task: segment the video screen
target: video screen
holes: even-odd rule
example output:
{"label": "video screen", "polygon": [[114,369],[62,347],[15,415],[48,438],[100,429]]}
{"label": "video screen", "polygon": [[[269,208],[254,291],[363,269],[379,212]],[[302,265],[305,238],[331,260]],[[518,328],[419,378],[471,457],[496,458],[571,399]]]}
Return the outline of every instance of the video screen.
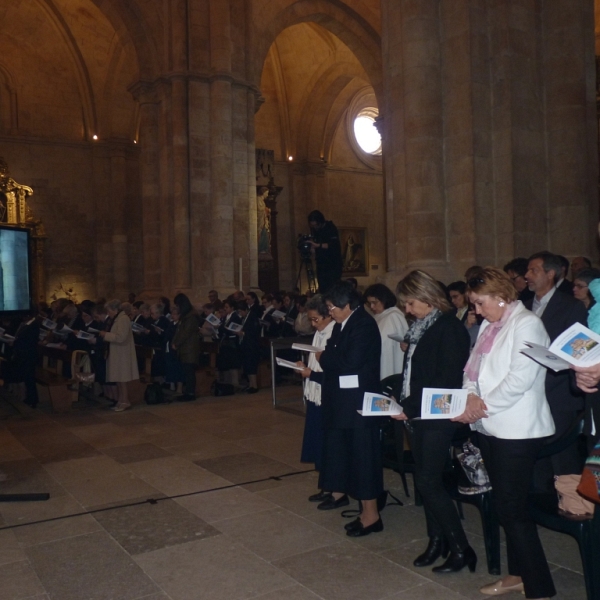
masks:
{"label": "video screen", "polygon": [[0,312],[26,311],[30,309],[30,298],[29,245],[29,230],[0,227]]}

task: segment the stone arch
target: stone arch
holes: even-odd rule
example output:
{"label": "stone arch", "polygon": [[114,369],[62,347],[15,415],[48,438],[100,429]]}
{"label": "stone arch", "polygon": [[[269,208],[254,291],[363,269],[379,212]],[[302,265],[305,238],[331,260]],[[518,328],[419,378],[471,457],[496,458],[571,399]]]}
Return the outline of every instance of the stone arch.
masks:
{"label": "stone arch", "polygon": [[89,139],[97,127],[97,117],[92,84],[89,72],[83,56],[70,28],[58,9],[51,0],[37,0],[38,4],[46,15],[64,42],[72,61],[81,99],[85,134]]}
{"label": "stone arch", "polygon": [[149,81],[156,77],[160,70],[157,49],[152,40],[152,36],[145,24],[144,17],[137,6],[135,1],[111,0],[90,0],[104,15],[113,26],[124,47],[130,45],[136,58],[139,71],[139,79]]}
{"label": "stone arch", "polygon": [[278,13],[273,18],[256,38],[259,42],[256,49],[255,72],[255,80],[260,82],[260,75],[270,47],[280,33],[287,28],[300,23],[313,22],[318,24],[338,37],[355,55],[369,77],[379,99],[382,92],[382,67],[381,38],[378,32],[362,17],[350,7],[338,0],[299,0]]}

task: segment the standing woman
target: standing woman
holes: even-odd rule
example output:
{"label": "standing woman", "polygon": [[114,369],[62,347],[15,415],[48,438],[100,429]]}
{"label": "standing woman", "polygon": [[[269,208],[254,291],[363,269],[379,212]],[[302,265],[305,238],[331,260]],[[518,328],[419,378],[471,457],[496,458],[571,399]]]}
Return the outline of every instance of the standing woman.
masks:
{"label": "standing woman", "polygon": [[111,409],[117,412],[121,412],[131,407],[127,392],[127,382],[139,379],[139,375],[135,347],[130,318],[121,308],[121,301],[116,299],[106,303],[106,309],[111,322],[110,328],[104,331],[100,331],[98,335],[108,344],[107,372],[106,376],[107,382],[116,383],[116,396],[114,400],[118,403]]}
{"label": "standing woman", "polygon": [[172,341],[171,348],[175,351],[182,366],[184,377],[184,394],[177,399],[180,401],[193,401],[196,397],[196,370],[200,363],[200,347],[199,318],[192,305],[188,297],[184,293],[180,293],[175,296],[174,301],[175,306],[179,309],[180,319]]}
{"label": "standing woman", "polygon": [[363,309],[361,296],[350,283],[340,281],[332,286],[324,296],[329,313],[336,323],[324,351],[316,356],[324,372],[322,387],[322,412],[324,433],[321,487],[325,490],[340,490],[331,496],[337,506],[348,504],[348,495],[362,502],[362,512],[359,518],[346,526],[347,536],[358,537],[383,530],[383,524],[378,512],[377,499],[383,492],[383,473],[380,434],[380,420],[375,417],[362,417],[357,411],[362,409],[364,392],[379,392],[381,340],[375,320]]}
{"label": "standing woman", "polygon": [[475,569],[477,558],[466,537],[455,505],[444,486],[443,475],[453,437],[463,425],[446,420],[421,420],[421,403],[423,388],[439,388],[454,389],[461,388],[463,370],[469,356],[470,339],[466,329],[453,314],[445,293],[433,277],[423,271],[415,270],[408,274],[398,285],[397,291],[407,313],[416,317],[406,334],[410,344],[407,349],[400,403],[404,410],[403,414],[393,417],[398,420],[409,420],[410,441],[415,461],[415,480],[416,486],[423,499],[429,542],[427,549],[414,560],[413,564],[418,567],[430,566],[441,556],[445,557],[449,548],[450,554],[444,564],[433,568],[434,573],[447,573],[459,571],[467,565],[472,573]]}
{"label": "standing woman", "polygon": [[480,589],[483,594],[498,595],[510,592],[524,592],[527,599],[546,599],[557,594],[535,524],[528,512],[527,499],[533,479],[534,463],[546,437],[554,433],[555,427],[545,393],[546,369],[521,353],[528,341],[547,346],[549,339],[542,321],[517,300],[517,293],[507,274],[497,268],[487,267],[468,282],[470,300],[484,320],[477,341],[465,370],[463,387],[469,391],[465,412],[455,420],[471,425],[478,433],[478,442],[492,485],[492,502],[506,534],[509,576]]}
{"label": "standing woman", "polygon": [[[321,400],[323,376],[323,370],[317,360],[315,353],[309,353],[308,364],[301,372],[304,382],[304,397],[306,404],[306,414],[301,457],[301,462],[314,463],[316,471],[320,473],[322,468],[323,430],[321,410]],[[312,345],[324,350],[331,335],[335,324],[321,295],[317,295],[306,302],[306,310],[309,321],[315,330]],[[332,495],[330,491],[322,491],[309,497],[310,502],[329,502],[321,507],[321,510],[329,508],[329,505],[335,503],[335,499],[331,501]],[[303,362],[298,362],[298,366],[304,366]],[[322,490],[320,483],[318,487]]]}
{"label": "standing woman", "polygon": [[382,380],[391,375],[402,373],[404,360],[404,353],[399,341],[388,338],[389,333],[403,338],[409,328],[405,316],[396,305],[397,299],[393,292],[385,285],[378,283],[368,287],[364,294],[364,299],[373,313],[380,332],[382,343],[380,378]]}

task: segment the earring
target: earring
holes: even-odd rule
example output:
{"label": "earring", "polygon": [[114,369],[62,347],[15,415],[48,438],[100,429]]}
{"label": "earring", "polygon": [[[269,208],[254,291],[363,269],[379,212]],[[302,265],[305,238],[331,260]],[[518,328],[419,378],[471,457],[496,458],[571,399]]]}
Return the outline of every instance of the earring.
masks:
{"label": "earring", "polygon": [[504,301],[500,301],[498,304],[499,307],[503,307],[505,306],[505,302]]}

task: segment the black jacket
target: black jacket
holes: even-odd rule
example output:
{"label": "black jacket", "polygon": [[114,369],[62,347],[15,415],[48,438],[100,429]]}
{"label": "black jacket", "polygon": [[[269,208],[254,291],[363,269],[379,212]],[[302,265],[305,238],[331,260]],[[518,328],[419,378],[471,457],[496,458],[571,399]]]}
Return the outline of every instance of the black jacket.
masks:
{"label": "black jacket", "polygon": [[[577,322],[587,326],[587,311],[583,303],[572,296],[564,293],[557,289],[549,301],[542,314],[541,319],[552,342],[562,333],[572,325]],[[584,394],[575,387],[571,369],[555,372],[547,369],[545,385],[547,399],[553,415],[560,412],[571,412],[581,410],[584,406]],[[524,303],[525,307],[532,310],[533,299]]]}
{"label": "black jacket", "polygon": [[[335,326],[320,359],[320,364],[323,369],[322,396],[322,405],[323,427],[327,429],[379,427],[382,422],[376,417],[363,417],[356,412],[362,409],[364,393],[368,391],[376,393],[380,392],[380,369],[381,339],[378,327],[374,319],[360,306],[351,314],[343,330],[338,322]],[[358,375],[358,388],[340,388],[340,376]]]}
{"label": "black jacket", "polygon": [[[470,338],[467,329],[452,313],[444,313],[423,335],[416,347],[411,359],[410,395],[401,402],[405,413],[410,418],[421,417],[421,405],[423,388],[437,388],[458,389],[462,388],[463,371],[469,356]],[[432,426],[444,426],[445,420],[431,421]]]}

